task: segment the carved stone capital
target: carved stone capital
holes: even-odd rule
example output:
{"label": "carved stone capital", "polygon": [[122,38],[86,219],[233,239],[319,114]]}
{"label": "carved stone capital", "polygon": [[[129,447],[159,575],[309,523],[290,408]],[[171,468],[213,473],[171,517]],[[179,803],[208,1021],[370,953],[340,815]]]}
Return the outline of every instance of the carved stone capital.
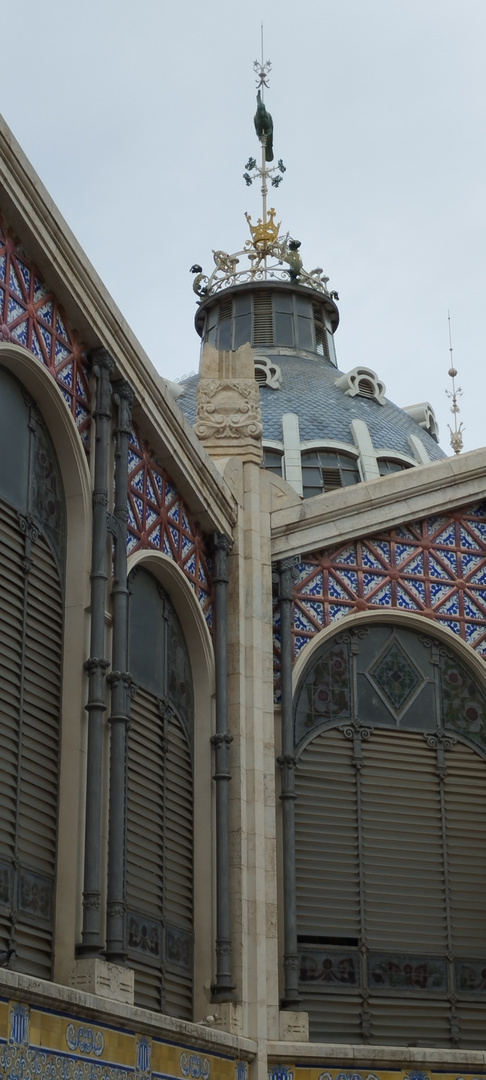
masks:
{"label": "carved stone capital", "polygon": [[117,407],[118,412],[116,430],[116,434],[130,435],[132,422],[132,410],[135,399],[135,395],[133,390],[127,380],[120,380],[112,384],[113,395],[113,399]]}
{"label": "carved stone capital", "polygon": [[104,348],[95,349],[91,354],[91,359],[93,363],[93,372],[97,380],[96,407],[94,413],[95,419],[103,418],[109,420],[111,416],[110,402],[111,388],[110,375],[114,371],[115,365],[114,361],[109,352]]}
{"label": "carved stone capital", "polygon": [[205,346],[201,363],[201,376],[197,391],[197,406],[195,432],[213,457],[224,457],[235,453],[244,460],[260,463],[262,456],[262,436],[263,428],[258,385],[255,380],[252,350],[248,344],[233,352],[219,352],[211,346]]}
{"label": "carved stone capital", "polygon": [[225,534],[215,532],[213,535],[213,573],[212,575],[214,583],[228,583],[228,555],[231,550],[232,542]]}

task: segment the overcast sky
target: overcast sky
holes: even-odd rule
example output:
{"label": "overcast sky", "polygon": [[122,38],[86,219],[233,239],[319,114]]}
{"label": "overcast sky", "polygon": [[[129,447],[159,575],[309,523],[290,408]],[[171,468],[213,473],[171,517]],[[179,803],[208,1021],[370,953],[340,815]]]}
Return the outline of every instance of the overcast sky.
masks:
{"label": "overcast sky", "polygon": [[[258,149],[253,127],[256,91],[252,63],[260,54],[260,22],[264,20],[264,53],[273,66],[265,102],[274,119],[274,149],[287,167],[284,181],[272,199],[284,230],[299,239],[305,268],[322,266],[340,297],[341,324],[336,336],[339,365],[344,372],[361,363],[374,369],[387,385],[387,396],[402,406],[428,399],[438,414],[442,446],[448,451],[448,308],[451,312],[455,364],[458,369],[465,450],[486,444],[484,429],[486,352],[484,322],[486,235],[486,0],[205,0],[82,0],[23,0],[18,21],[3,38],[0,104],[6,120],[159,372],[173,379],[197,369],[200,344],[193,327],[195,300],[189,268],[195,261],[211,272],[212,249],[239,250],[248,236],[244,212],[259,216],[259,187],[247,188],[242,178],[245,163]],[[11,3],[0,0],[4,26]]]}

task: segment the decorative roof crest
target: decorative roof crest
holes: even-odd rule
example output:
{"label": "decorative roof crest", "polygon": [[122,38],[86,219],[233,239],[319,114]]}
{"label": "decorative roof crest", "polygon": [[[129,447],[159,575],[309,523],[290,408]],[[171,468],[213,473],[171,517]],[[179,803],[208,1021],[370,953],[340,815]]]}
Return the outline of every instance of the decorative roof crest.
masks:
{"label": "decorative roof crest", "polygon": [[274,208],[271,208],[268,213],[267,221],[263,222],[261,218],[258,218],[257,225],[253,226],[251,223],[251,215],[245,212],[245,216],[251,232],[253,245],[257,252],[264,254],[271,251],[274,244],[277,241],[281,222],[275,224],[274,220],[276,212]]}
{"label": "decorative roof crest", "polygon": [[291,238],[289,233],[280,236],[281,222],[275,222],[276,210],[272,207],[267,211],[268,182],[277,189],[282,181],[286,168],[280,158],[275,166],[268,166],[274,160],[273,147],[274,126],[272,118],[264,104],[264,89],[269,87],[268,77],[271,69],[270,61],[263,62],[263,50],[262,60],[254,62],[257,90],[257,108],[254,119],[255,130],[261,147],[261,165],[253,156],[248,159],[243,176],[247,186],[251,186],[254,180],[261,180],[262,213],[253,226],[250,213],[245,214],[252,238],[246,241],[243,249],[233,254],[212,250],[215,267],[209,276],[204,273],[201,266],[194,264],[190,271],[195,274],[193,288],[198,297],[204,300],[230,286],[258,281],[275,280],[298,283],[338,300],[338,293],[329,291],[327,285],[329,279],[324,274],[322,268],[318,267],[309,272],[305,270],[299,253],[300,241]]}

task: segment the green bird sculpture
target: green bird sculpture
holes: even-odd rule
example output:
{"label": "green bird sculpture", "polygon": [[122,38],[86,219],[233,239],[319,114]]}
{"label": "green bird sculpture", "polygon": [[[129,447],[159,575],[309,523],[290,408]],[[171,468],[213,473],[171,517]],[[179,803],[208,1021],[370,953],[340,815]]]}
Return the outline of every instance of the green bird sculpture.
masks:
{"label": "green bird sculpture", "polygon": [[273,121],[262,100],[260,90],[257,95],[257,110],[254,119],[255,129],[259,139],[266,135],[265,158],[267,162],[271,162],[274,158],[273,151]]}

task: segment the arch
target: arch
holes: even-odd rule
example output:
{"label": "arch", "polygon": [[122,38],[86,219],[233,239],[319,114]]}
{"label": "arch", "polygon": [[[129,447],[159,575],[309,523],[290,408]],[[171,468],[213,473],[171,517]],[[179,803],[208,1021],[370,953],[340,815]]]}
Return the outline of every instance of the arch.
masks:
{"label": "arch", "polygon": [[60,390],[41,362],[17,345],[0,342],[0,364],[23,385],[39,408],[55,449],[63,482],[66,514],[64,617],[64,672],[61,703],[62,729],[60,766],[57,886],[53,979],[67,983],[69,967],[73,959],[74,943],[80,931],[80,885],[82,870],[82,852],[79,839],[82,835],[84,789],[82,755],[85,726],[85,680],[83,668],[88,621],[91,525],[91,489],[89,465],[73,418],[67,409]]}
{"label": "arch", "polygon": [[294,693],[299,684],[305,669],[312,664],[312,659],[321,648],[324,642],[338,634],[356,627],[370,625],[377,623],[402,625],[406,628],[414,629],[423,634],[427,634],[443,642],[444,646],[456,651],[464,664],[473,672],[480,682],[485,681],[485,662],[478,654],[449,628],[435,621],[427,619],[422,615],[393,608],[388,610],[369,611],[346,614],[345,621],[334,622],[317,633],[299,653],[293,669],[293,685]]}
{"label": "arch", "polygon": [[320,636],[320,646],[301,664],[296,683],[296,892],[302,1007],[309,1011],[312,1037],[319,1040],[403,1044],[417,1038],[424,1044],[485,1046],[486,992],[486,916],[484,897],[486,882],[486,699],[484,674],[472,652],[451,633],[436,634],[436,626],[390,612],[387,618],[359,618]]}
{"label": "arch", "polygon": [[214,729],[214,707],[215,677],[214,653],[210,634],[202,609],[183,572],[169,557],[161,553],[145,549],[137,552],[128,559],[128,573],[138,566],[149,571],[160,583],[169,596],[181,625],[189,655],[192,671],[194,695],[194,803],[198,809],[194,822],[194,895],[198,898],[194,908],[194,1015],[202,1015],[207,1007],[207,1000],[204,994],[204,985],[211,978],[213,961],[213,945],[215,934],[212,916],[208,921],[208,913],[213,911],[213,874],[208,872],[208,867],[213,865],[212,838],[214,831],[212,825],[214,816],[211,778],[213,765],[210,739]]}
{"label": "arch", "polygon": [[303,497],[308,498],[314,495],[355,484],[361,481],[358,456],[356,452],[350,449],[345,451],[332,447],[328,447],[322,445],[312,449],[301,449],[301,461],[303,492]]}

